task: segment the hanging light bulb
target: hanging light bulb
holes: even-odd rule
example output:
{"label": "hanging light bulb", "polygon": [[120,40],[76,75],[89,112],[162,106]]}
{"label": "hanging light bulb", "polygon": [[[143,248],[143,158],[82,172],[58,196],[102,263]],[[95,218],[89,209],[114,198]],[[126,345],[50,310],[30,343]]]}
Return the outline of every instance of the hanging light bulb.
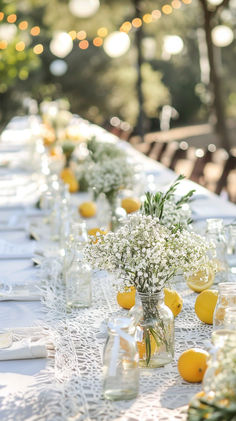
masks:
{"label": "hanging light bulb", "polygon": [[82,18],[86,18],[91,16],[95,14],[99,8],[100,4],[100,0],[70,0],[69,5],[69,9],[72,14],[78,17]]}
{"label": "hanging light bulb", "polygon": [[107,55],[114,58],[116,57],[120,57],[121,56],[127,52],[130,46],[130,39],[129,37],[126,33],[122,32],[116,31],[112,33],[105,39],[104,44],[104,49]]}
{"label": "hanging light bulb", "polygon": [[219,47],[225,47],[231,44],[234,38],[234,34],[231,28],[225,25],[219,25],[214,28],[213,29],[211,34],[212,36],[212,40],[214,44],[215,45]]}
{"label": "hanging light bulb", "polygon": [[63,58],[67,56],[71,51],[73,47],[73,42],[70,35],[68,33],[64,32],[56,32],[50,43],[50,51],[56,56],[60,58]]}
{"label": "hanging light bulb", "polygon": [[171,55],[175,55],[180,53],[183,49],[184,45],[182,38],[176,35],[169,35],[164,37],[164,45],[163,47],[165,52]]}

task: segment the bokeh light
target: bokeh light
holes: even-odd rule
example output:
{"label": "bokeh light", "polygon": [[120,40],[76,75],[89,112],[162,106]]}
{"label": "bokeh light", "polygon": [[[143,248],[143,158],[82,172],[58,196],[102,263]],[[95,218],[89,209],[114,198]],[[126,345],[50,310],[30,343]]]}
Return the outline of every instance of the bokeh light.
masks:
{"label": "bokeh light", "polygon": [[212,40],[214,44],[215,45],[219,47],[225,47],[231,44],[234,38],[234,34],[231,28],[225,25],[219,25],[214,28],[213,29],[211,34],[212,36]]}
{"label": "bokeh light", "polygon": [[151,23],[153,19],[152,20],[152,15],[149,13],[145,14],[143,17],[143,21],[148,24],[149,23]]}
{"label": "bokeh light", "polygon": [[0,12],[0,20],[1,22],[4,18],[4,13],[2,12]]}
{"label": "bokeh light", "polygon": [[80,40],[84,40],[87,36],[87,35],[86,31],[82,30],[78,32],[77,35],[77,39]]}
{"label": "bokeh light", "polygon": [[38,36],[40,33],[40,27],[39,26],[36,26],[32,27],[30,32],[32,36]]}
{"label": "bokeh light", "polygon": [[207,0],[210,5],[217,6],[221,4],[223,0]]}
{"label": "bokeh light", "polygon": [[15,23],[17,18],[16,14],[11,14],[7,17],[7,21],[10,23]]}
{"label": "bokeh light", "polygon": [[98,47],[102,46],[103,42],[103,39],[100,37],[95,37],[93,40],[93,45],[97,47]]}
{"label": "bokeh light", "polygon": [[192,0],[182,0],[183,3],[187,5],[191,4],[192,2]]}
{"label": "bokeh light", "polygon": [[104,45],[104,49],[107,55],[114,58],[116,57],[120,57],[121,56],[127,52],[130,46],[130,40],[129,36],[125,33],[116,31],[112,33],[105,39]]}
{"label": "bokeh light", "polygon": [[26,21],[21,21],[18,26],[19,26],[19,29],[22,30],[26,30],[28,27],[28,22]]}
{"label": "bokeh light", "polygon": [[180,1],[178,0],[173,0],[171,3],[172,7],[175,9],[179,9],[181,6],[182,5]]}
{"label": "bokeh light", "polygon": [[69,34],[65,32],[56,32],[50,43],[50,51],[56,56],[60,58],[63,58],[67,56],[71,51],[73,47],[73,42]]}
{"label": "bokeh light", "polygon": [[70,30],[68,34],[70,35],[70,36],[72,40],[75,40],[77,36],[77,34],[75,30],[71,30],[71,32]]}
{"label": "bokeh light", "polygon": [[95,14],[99,8],[100,4],[99,0],[70,0],[69,5],[69,9],[72,14],[78,17],[83,18],[87,18]]}
{"label": "bokeh light", "polygon": [[182,50],[184,46],[184,44],[182,38],[176,35],[169,35],[164,37],[164,43],[163,48],[165,52],[172,55],[179,54]]}
{"label": "bokeh light", "polygon": [[132,28],[132,24],[128,21],[126,21],[121,25],[120,30],[122,32],[128,33]]}
{"label": "bokeh light", "polygon": [[102,27],[97,30],[97,34],[98,36],[103,38],[107,36],[108,32],[107,28],[106,27]]}
{"label": "bokeh light", "polygon": [[173,10],[172,8],[173,7],[167,4],[162,7],[162,12],[167,15],[171,14]]}
{"label": "bokeh light", "polygon": [[41,54],[43,52],[44,48],[42,44],[38,44],[34,46],[33,51],[34,53],[38,55],[39,54]]}
{"label": "bokeh light", "polygon": [[161,15],[161,14],[160,10],[156,9],[157,10],[153,10],[152,13],[152,17],[154,21],[160,19]]}
{"label": "bokeh light", "polygon": [[6,49],[8,44],[6,40],[1,40],[0,43],[0,50]]}
{"label": "bokeh light", "polygon": [[10,24],[4,23],[0,25],[0,39],[7,41],[9,43],[13,40],[17,32],[17,28],[15,24]]}
{"label": "bokeh light", "polygon": [[83,50],[86,50],[89,46],[89,42],[87,40],[83,40],[79,42],[79,48]]}
{"label": "bokeh light", "polygon": [[142,26],[142,20],[139,18],[134,18],[132,21],[132,25],[136,28],[138,28]]}
{"label": "bokeh light", "polygon": [[55,76],[61,76],[65,74],[68,68],[68,67],[67,63],[63,60],[59,59],[52,61],[49,67],[51,73]]}
{"label": "bokeh light", "polygon": [[22,41],[21,41],[16,44],[15,49],[19,52],[23,51],[25,48],[25,43]]}

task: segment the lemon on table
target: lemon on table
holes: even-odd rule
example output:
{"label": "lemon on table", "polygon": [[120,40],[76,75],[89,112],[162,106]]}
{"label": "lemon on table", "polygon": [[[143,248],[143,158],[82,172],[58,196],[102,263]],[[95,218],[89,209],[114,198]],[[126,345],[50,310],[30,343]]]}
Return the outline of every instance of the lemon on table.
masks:
{"label": "lemon on table", "polygon": [[203,322],[207,324],[213,324],[213,316],[217,301],[218,297],[218,292],[215,290],[205,290],[200,293],[196,299],[195,304],[195,312],[199,319]]}
{"label": "lemon on table", "polygon": [[179,295],[177,291],[169,289],[170,288],[164,288],[164,300],[165,304],[169,307],[175,317],[181,312],[183,304],[183,300],[181,296]]}
{"label": "lemon on table", "polygon": [[131,309],[135,304],[135,296],[136,290],[134,286],[130,286],[132,287],[127,287],[125,291],[123,292],[118,292],[117,295],[117,301],[120,306],[125,309]]}
{"label": "lemon on table", "polygon": [[74,172],[69,168],[67,167],[63,169],[60,174],[61,179],[63,180],[65,184],[68,184],[70,193],[74,193],[78,191],[79,189],[79,184],[76,178]]}
{"label": "lemon on table", "polygon": [[[136,342],[139,355],[139,358],[142,360],[146,358],[146,345],[145,340],[143,340],[140,342],[138,341]],[[157,345],[155,340],[153,336],[151,335],[149,335],[150,339],[151,351],[151,357],[157,350]]]}
{"label": "lemon on table", "polygon": [[93,242],[95,244],[97,243],[99,235],[100,236],[102,236],[106,235],[108,231],[104,230],[99,229],[101,228],[95,227],[97,228],[92,228],[88,230],[88,235],[94,237]]}
{"label": "lemon on table", "polygon": [[189,288],[196,292],[200,292],[206,289],[207,289],[213,284],[215,275],[213,269],[210,268],[206,268],[208,269],[200,270],[193,275],[187,278],[187,284]]}
{"label": "lemon on table", "polygon": [[83,202],[79,207],[79,211],[81,216],[86,218],[90,218],[96,215],[97,208],[95,203],[91,201],[86,201],[88,202]]}
{"label": "lemon on table", "polygon": [[131,213],[138,211],[140,209],[141,203],[139,199],[137,198],[129,197],[127,197],[123,199],[121,203],[122,208],[124,208],[128,214]]}
{"label": "lemon on table", "polygon": [[184,380],[191,383],[197,383],[202,381],[205,372],[207,367],[207,360],[209,356],[208,352],[202,349],[198,348],[190,348],[182,353],[179,358],[178,363],[178,369],[179,373]]}

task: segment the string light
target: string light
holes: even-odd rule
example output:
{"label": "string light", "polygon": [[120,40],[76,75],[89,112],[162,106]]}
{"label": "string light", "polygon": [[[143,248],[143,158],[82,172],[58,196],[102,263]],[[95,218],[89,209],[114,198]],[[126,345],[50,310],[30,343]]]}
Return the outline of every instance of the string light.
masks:
{"label": "string light", "polygon": [[173,0],[171,4],[174,9],[179,9],[181,6],[181,2],[178,0]]}
{"label": "string light", "polygon": [[103,39],[100,37],[95,37],[93,40],[93,45],[97,47],[98,47],[102,46],[103,42]]}
{"label": "string light", "polygon": [[[147,13],[143,15],[142,19],[137,17],[132,20],[132,23],[128,21],[123,22],[120,28],[120,32],[128,33],[133,27],[137,29],[142,26],[143,22],[147,24],[154,22],[161,18],[162,14],[169,15],[173,12],[173,9],[179,9],[183,3],[186,5],[192,4],[192,0],[172,0],[171,4],[164,4],[161,10],[157,9],[152,10],[151,13]],[[86,40],[87,36],[86,30],[80,30],[77,34],[75,30],[70,30],[68,34],[72,40],[78,39],[80,41],[78,44],[79,48],[86,50],[89,46],[89,42]],[[100,27],[97,31],[98,36],[94,38],[92,42],[94,46],[99,47],[103,45],[103,38],[106,38],[108,34],[108,29],[105,27]],[[30,30],[30,34],[33,36],[38,36],[40,33],[40,26],[33,26]],[[33,50],[35,54],[40,54],[43,52],[44,48],[42,44],[38,44],[34,46]],[[14,12],[6,17],[8,23],[15,23],[17,19],[17,16]],[[22,21],[18,24],[19,30],[26,30],[29,25],[27,21]],[[21,41],[15,45],[19,52],[25,50],[25,45],[23,41]],[[8,43],[3,39],[0,43],[0,49],[4,49],[7,48]],[[6,15],[1,10],[0,15],[0,21],[2,21]]]}
{"label": "string light", "polygon": [[138,28],[142,26],[142,20],[139,18],[134,18],[132,21],[132,25],[136,28]]}
{"label": "string light", "polygon": [[26,30],[28,27],[28,22],[27,21],[23,21],[18,24],[20,25],[18,25],[20,30]]}
{"label": "string light", "polygon": [[160,10],[156,9],[157,10],[153,10],[152,13],[152,17],[153,21],[160,19],[161,15],[161,14]]}
{"label": "string light", "polygon": [[106,27],[102,27],[97,30],[97,34],[98,36],[103,38],[107,36],[108,32],[107,28]]}
{"label": "string light", "polygon": [[132,24],[128,21],[126,21],[121,25],[120,30],[122,32],[128,33],[132,28]]}
{"label": "string light", "polygon": [[36,36],[40,34],[40,27],[39,26],[36,26],[32,27],[30,32],[32,36]]}
{"label": "string light", "polygon": [[38,55],[42,53],[44,50],[44,48],[42,44],[38,44],[34,46],[33,51],[34,53]]}
{"label": "string light", "polygon": [[17,18],[16,14],[10,14],[7,18],[8,23],[15,23],[17,19]]}
{"label": "string light", "polygon": [[89,47],[89,42],[87,40],[83,40],[81,41],[80,41],[78,45],[79,45],[80,49],[85,50]]}
{"label": "string light", "polygon": [[84,40],[87,36],[87,35],[86,31],[82,30],[78,32],[77,35],[77,39],[80,40]]}
{"label": "string light", "polygon": [[22,41],[21,41],[16,44],[15,49],[19,52],[23,51],[25,48],[25,43]]}
{"label": "string light", "polygon": [[8,44],[7,41],[3,40],[1,41],[0,42],[0,50],[6,49]]}
{"label": "string light", "polygon": [[143,17],[143,21],[147,24],[151,23],[153,19],[152,20],[152,15],[149,13],[145,14]]}
{"label": "string light", "polygon": [[171,6],[167,4],[162,7],[162,12],[167,15],[171,14],[173,10]]}

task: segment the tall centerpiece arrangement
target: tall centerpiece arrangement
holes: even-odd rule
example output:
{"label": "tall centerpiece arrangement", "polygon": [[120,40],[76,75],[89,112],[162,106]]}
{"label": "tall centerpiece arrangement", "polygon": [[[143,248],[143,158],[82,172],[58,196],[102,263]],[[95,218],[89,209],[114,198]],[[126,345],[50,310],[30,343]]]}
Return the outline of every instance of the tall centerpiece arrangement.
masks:
{"label": "tall centerpiece arrangement", "polygon": [[135,286],[141,301],[143,316],[140,325],[138,342],[139,346],[140,366],[161,367],[172,360],[174,351],[174,336],[173,319],[162,306],[163,289],[167,281],[171,279],[180,269],[185,273],[192,273],[209,264],[207,253],[211,246],[203,238],[196,234],[174,226],[170,229],[160,224],[159,218],[138,213],[129,216],[126,223],[115,232],[110,232],[104,237],[99,237],[97,243],[88,245],[85,252],[88,260],[94,268],[105,270],[112,273],[116,273],[121,288]]}

